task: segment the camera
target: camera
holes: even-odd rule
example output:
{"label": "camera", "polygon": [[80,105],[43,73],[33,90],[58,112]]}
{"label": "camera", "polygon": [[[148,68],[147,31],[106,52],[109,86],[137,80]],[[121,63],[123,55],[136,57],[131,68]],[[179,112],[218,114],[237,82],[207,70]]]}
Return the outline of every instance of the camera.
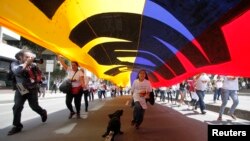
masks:
{"label": "camera", "polygon": [[33,61],[34,63],[43,64],[44,60],[43,59],[39,59],[35,58]]}

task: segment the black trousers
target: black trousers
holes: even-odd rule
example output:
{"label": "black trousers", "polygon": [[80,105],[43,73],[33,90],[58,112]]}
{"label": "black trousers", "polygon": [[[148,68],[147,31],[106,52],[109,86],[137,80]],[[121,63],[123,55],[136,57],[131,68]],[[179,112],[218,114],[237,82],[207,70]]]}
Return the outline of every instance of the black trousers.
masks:
{"label": "black trousers", "polygon": [[89,90],[84,90],[83,92],[84,96],[85,108],[85,112],[88,112],[88,98],[90,95],[90,94]]}
{"label": "black trousers", "polygon": [[89,101],[93,101],[94,99],[94,92],[93,91],[89,91]]}
{"label": "black trousers", "polygon": [[66,94],[66,105],[70,112],[73,113],[74,111],[72,106],[72,102],[74,98],[75,109],[76,107],[76,113],[79,114],[80,114],[81,107],[81,103],[82,93],[77,94],[73,94],[70,93]]}
{"label": "black trousers", "polygon": [[14,105],[12,109],[13,109],[13,125],[17,127],[21,127],[22,129],[23,125],[21,123],[21,112],[22,112],[25,101],[28,100],[29,105],[33,111],[34,111],[40,115],[41,117],[44,113],[44,109],[43,109],[39,106],[38,99],[38,89],[33,89],[28,91],[30,92],[22,96],[18,90],[16,90],[14,100]]}

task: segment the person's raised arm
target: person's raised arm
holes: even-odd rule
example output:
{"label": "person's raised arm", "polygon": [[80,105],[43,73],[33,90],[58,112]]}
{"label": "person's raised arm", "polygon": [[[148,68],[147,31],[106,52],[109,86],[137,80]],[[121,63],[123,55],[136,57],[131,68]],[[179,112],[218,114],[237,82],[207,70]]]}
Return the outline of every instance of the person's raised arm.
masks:
{"label": "person's raised arm", "polygon": [[58,60],[63,67],[65,71],[66,70],[68,69],[68,65],[66,64],[65,63],[63,58],[61,57],[63,56],[58,55]]}

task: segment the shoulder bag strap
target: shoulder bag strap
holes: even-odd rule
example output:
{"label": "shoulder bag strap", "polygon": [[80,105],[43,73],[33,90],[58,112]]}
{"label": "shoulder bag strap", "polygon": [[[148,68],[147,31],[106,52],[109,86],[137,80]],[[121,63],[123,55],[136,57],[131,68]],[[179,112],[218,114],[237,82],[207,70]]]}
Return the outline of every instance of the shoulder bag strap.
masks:
{"label": "shoulder bag strap", "polygon": [[78,71],[78,69],[74,74],[72,78],[71,77],[71,81],[72,81],[75,75]]}

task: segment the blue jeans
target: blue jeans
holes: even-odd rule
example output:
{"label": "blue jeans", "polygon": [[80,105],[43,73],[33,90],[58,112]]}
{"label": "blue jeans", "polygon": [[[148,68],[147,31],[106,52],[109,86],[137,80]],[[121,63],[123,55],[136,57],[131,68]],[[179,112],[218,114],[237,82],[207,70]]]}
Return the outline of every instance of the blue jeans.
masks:
{"label": "blue jeans", "polygon": [[222,89],[220,88],[215,88],[215,91],[213,99],[215,103],[216,99],[219,100],[219,98],[221,94]]}
{"label": "blue jeans", "polygon": [[199,104],[201,112],[203,112],[204,111],[206,107],[205,106],[204,99],[205,95],[205,91],[197,90],[196,91],[196,92],[199,98],[198,102],[195,104],[198,105]]}
{"label": "blue jeans", "polygon": [[99,100],[100,99],[102,99],[102,94],[105,99],[105,92],[107,91],[104,90],[100,90]]}
{"label": "blue jeans", "polygon": [[220,116],[222,116],[222,114],[223,114],[227,104],[229,96],[230,96],[233,101],[233,103],[230,109],[229,113],[230,115],[234,114],[234,112],[239,102],[237,92],[236,90],[230,90],[222,89],[222,95],[221,93],[222,102],[219,113]]}
{"label": "blue jeans", "polygon": [[172,93],[171,92],[167,92],[168,100],[169,103],[169,99],[172,103]]}
{"label": "blue jeans", "polygon": [[90,97],[90,93],[89,90],[84,90],[83,92],[85,105],[85,112],[89,111],[88,110],[88,97]]}
{"label": "blue jeans", "polygon": [[138,101],[136,101],[135,103],[134,101],[134,105],[133,118],[133,122],[134,122],[138,125],[139,125],[143,122],[144,114],[145,111],[142,107]]}
{"label": "blue jeans", "polygon": [[165,101],[165,97],[166,99],[165,95],[165,91],[164,90],[160,90],[160,101],[161,99],[164,103]]}

